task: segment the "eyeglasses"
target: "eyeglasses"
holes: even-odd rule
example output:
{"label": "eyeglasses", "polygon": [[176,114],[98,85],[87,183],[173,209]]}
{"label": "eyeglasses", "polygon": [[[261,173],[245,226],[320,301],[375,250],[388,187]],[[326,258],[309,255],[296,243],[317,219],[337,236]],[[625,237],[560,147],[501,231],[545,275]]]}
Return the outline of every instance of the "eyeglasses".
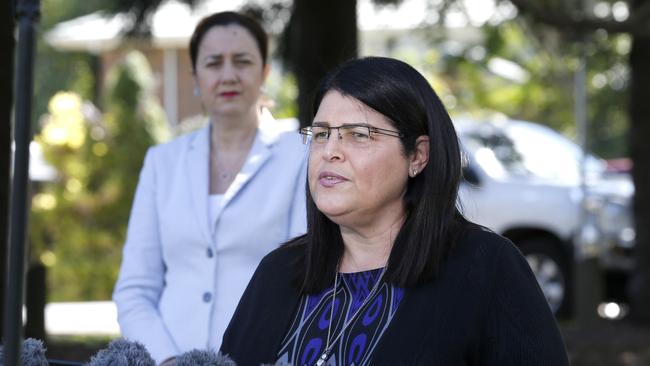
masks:
{"label": "eyeglasses", "polygon": [[338,130],[338,139],[351,146],[358,147],[364,147],[370,145],[374,135],[382,135],[403,138],[403,134],[397,131],[379,128],[363,124],[347,124],[336,127],[332,127],[323,125],[317,125],[301,128],[299,132],[303,135],[303,143],[319,146],[326,144],[333,130]]}

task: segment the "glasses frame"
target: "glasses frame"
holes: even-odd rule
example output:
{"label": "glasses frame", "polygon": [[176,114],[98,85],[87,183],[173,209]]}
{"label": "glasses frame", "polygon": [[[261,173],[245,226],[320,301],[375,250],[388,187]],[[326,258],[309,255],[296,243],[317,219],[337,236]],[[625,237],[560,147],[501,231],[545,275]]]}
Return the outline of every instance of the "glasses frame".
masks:
{"label": "glasses frame", "polygon": [[299,130],[299,132],[303,137],[303,143],[307,144],[310,142],[313,135],[312,131],[314,127],[320,128],[327,129],[327,140],[328,142],[333,130],[337,130],[339,141],[343,138],[340,131],[342,129],[351,129],[361,127],[368,128],[368,134],[371,138],[373,134],[377,134],[382,135],[400,138],[404,138],[404,134],[398,131],[380,128],[365,124],[357,123],[359,124],[345,124],[335,127],[320,124],[304,127]]}

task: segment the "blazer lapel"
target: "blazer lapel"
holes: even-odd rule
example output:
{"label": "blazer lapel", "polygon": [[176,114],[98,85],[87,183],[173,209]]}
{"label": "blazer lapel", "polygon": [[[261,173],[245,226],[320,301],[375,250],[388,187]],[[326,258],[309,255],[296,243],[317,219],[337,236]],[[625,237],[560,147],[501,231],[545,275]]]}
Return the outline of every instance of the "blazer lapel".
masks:
{"label": "blazer lapel", "polygon": [[242,189],[257,173],[264,164],[271,156],[271,148],[277,137],[277,135],[270,134],[262,129],[258,129],[253,145],[240,172],[237,175],[225,193],[224,198],[224,203],[223,207],[225,207],[231,199],[237,195]]}
{"label": "blazer lapel", "polygon": [[198,132],[189,143],[189,150],[186,158],[187,176],[189,180],[190,193],[197,221],[201,229],[202,234],[208,242],[211,242],[210,227],[208,220],[208,214],[209,174],[208,170],[209,166],[209,127],[205,127]]}

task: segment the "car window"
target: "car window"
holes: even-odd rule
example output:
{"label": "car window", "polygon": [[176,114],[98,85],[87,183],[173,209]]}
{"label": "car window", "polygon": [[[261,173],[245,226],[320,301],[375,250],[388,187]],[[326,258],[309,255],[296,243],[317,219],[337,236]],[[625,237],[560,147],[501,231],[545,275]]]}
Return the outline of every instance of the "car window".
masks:
{"label": "car window", "polygon": [[496,178],[514,175],[524,176],[530,173],[526,168],[524,162],[524,158],[517,149],[515,143],[506,135],[498,130],[490,129],[481,129],[464,133],[462,136],[463,144],[479,165],[491,176]]}
{"label": "car window", "polygon": [[[507,133],[524,159],[527,170],[538,177],[549,180],[576,181],[580,180],[580,164],[582,157],[582,150],[579,145],[562,135],[546,127],[540,125],[515,123],[507,126]],[[600,159],[588,153],[585,160],[587,176],[602,173],[604,166]]]}
{"label": "car window", "polygon": [[[495,178],[505,178],[532,177],[545,180],[577,182],[580,177],[580,161],[582,154],[580,147],[569,139],[544,126],[526,123],[510,123],[502,128],[491,125],[485,125],[464,131],[461,136],[464,146],[476,162],[485,170],[487,174]],[[603,163],[596,157],[588,155],[586,160],[587,174],[600,174],[604,168]]]}

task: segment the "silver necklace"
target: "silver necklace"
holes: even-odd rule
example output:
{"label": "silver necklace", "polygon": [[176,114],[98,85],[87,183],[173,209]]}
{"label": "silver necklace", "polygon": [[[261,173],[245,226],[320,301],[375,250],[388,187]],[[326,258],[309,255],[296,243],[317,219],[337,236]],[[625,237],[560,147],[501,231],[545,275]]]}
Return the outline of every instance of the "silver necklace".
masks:
{"label": "silver necklace", "polygon": [[214,150],[211,157],[211,178],[214,178],[216,186],[226,190],[228,187],[238,173],[238,170],[242,168],[244,161],[248,154],[241,154],[232,161],[222,160],[221,154]]}
{"label": "silver necklace", "polygon": [[221,172],[223,173],[218,173],[217,177],[221,180],[224,181],[230,180],[230,179],[232,176],[232,174],[228,172]]}
{"label": "silver necklace", "polygon": [[330,356],[330,353],[336,343],[343,334],[349,325],[354,321],[357,316],[374,295],[377,291],[385,273],[388,265],[384,266],[378,279],[369,293],[360,306],[344,324],[342,328],[336,336],[330,343],[331,327],[333,320],[336,292],[338,285],[338,268],[335,273],[334,290],[333,288],[331,299],[331,308],[325,349],[319,358],[316,362],[315,366],[322,366]]}

